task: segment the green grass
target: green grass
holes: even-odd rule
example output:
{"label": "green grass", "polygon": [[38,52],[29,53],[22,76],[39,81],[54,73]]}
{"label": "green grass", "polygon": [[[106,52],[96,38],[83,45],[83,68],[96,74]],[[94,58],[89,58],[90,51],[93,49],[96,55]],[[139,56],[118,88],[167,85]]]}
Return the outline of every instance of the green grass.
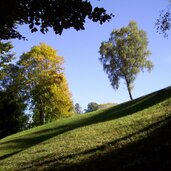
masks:
{"label": "green grass", "polygon": [[135,170],[166,170],[166,166],[171,169],[171,87],[161,90],[131,101],[120,104],[111,108],[69,118],[61,119],[46,125],[41,126],[12,135],[0,140],[0,171],[4,171],[43,170],[126,170],[130,169]]}

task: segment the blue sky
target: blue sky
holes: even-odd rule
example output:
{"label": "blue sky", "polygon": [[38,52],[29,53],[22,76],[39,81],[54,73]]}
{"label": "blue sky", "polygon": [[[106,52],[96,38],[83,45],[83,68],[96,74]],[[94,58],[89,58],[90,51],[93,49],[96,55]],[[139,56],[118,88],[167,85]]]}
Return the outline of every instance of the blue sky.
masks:
{"label": "blue sky", "polygon": [[51,30],[45,35],[38,32],[36,33],[30,33],[28,27],[23,26],[18,29],[28,38],[28,41],[16,40],[12,40],[16,54],[16,56],[20,56],[24,52],[29,51],[32,46],[37,45],[41,42],[43,42],[51,46],[58,51],[59,55],[64,57],[65,62],[64,66],[70,90],[71,91],[74,103],[79,103],[84,110],[89,102],[95,102],[99,104],[109,102],[120,103],[129,100],[129,96],[124,81],[122,81],[118,90],[116,92],[111,86],[106,73],[103,72],[103,68],[98,59],[100,56],[98,52],[102,41],[107,41],[112,30],[125,26],[132,20],[136,21],[140,29],[142,29],[147,32],[149,44],[149,49],[152,54],[149,59],[153,62],[154,68],[151,73],[145,72],[138,75],[135,81],[132,93],[134,98],[144,95],[157,90],[171,85],[170,72],[171,74],[171,32],[168,38],[164,38],[163,35],[158,34],[154,24],[159,16],[160,11],[166,8],[170,0],[140,0],[142,1],[132,0],[90,0],[93,4],[106,9],[108,13],[112,13],[116,16],[111,21],[101,25],[87,20],[85,27],[86,29],[78,32],[73,29],[65,30],[61,36],[57,35]]}

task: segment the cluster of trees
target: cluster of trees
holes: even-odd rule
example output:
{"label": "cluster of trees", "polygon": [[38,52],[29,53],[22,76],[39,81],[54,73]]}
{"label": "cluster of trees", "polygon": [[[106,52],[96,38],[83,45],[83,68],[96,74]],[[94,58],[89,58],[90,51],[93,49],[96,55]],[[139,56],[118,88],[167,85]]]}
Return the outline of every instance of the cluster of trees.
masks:
{"label": "cluster of trees", "polygon": [[85,109],[85,113],[92,112],[100,109],[104,109],[117,105],[116,103],[109,103],[99,104],[95,102],[90,102],[89,104],[88,102],[87,109]]}
{"label": "cluster of trees", "polygon": [[16,76],[17,78],[17,73],[18,67],[11,63],[14,58],[14,54],[10,52],[13,47],[10,43],[4,43],[0,42],[0,137],[3,137],[12,133],[19,131],[23,129],[27,126],[27,123],[29,118],[24,113],[25,108],[26,110],[26,106],[20,94],[18,89],[20,85],[17,81]]}
{"label": "cluster of trees", "polygon": [[[33,113],[32,121],[36,125],[43,124],[54,120],[62,115],[68,116],[71,115],[74,110],[71,98],[71,94],[69,91],[67,81],[64,74],[62,65],[63,61],[63,58],[57,55],[56,51],[44,44],[40,44],[39,46],[35,46],[28,52],[23,54],[17,63],[14,63],[14,54],[11,52],[12,46],[9,42],[5,43],[1,41],[13,38],[26,39],[17,29],[19,25],[27,24],[32,32],[40,30],[44,35],[51,27],[56,34],[61,34],[63,30],[72,27],[77,30],[83,30],[84,28],[85,19],[87,18],[95,22],[100,22],[100,24],[110,20],[113,16],[112,14],[107,14],[105,8],[94,7],[93,9],[91,2],[82,0],[62,1],[64,0],[49,0],[40,2],[39,0],[25,0],[9,0],[7,4],[5,0],[1,0],[0,3],[0,87],[0,137],[19,131],[28,127],[29,119],[28,115],[24,112],[31,109]],[[99,59],[103,65],[104,70],[107,74],[114,89],[118,89],[120,79],[124,79],[128,89],[130,99],[133,99],[131,92],[136,75],[145,68],[150,71],[154,65],[146,58],[150,55],[150,51],[147,48],[148,43],[146,34],[143,30],[139,30],[135,22],[130,22],[129,25],[118,30],[113,30],[108,41],[102,43],[100,47],[100,51],[101,56]],[[165,12],[161,13],[160,17],[156,23],[157,29],[165,34],[169,30],[171,25],[170,14],[170,8]],[[98,104],[92,102],[88,104],[86,112],[94,111],[100,108]],[[78,103],[75,107],[75,111],[78,113],[83,113]]]}
{"label": "cluster of trees", "polygon": [[77,0],[68,1],[58,0],[46,0],[41,2],[38,0],[14,0],[9,0],[7,4],[5,0],[1,0],[0,3],[0,78],[0,137],[16,132],[25,128],[29,120],[28,116],[24,114],[27,109],[32,109],[33,113],[33,121],[36,125],[45,123],[53,120],[59,117],[63,114],[70,115],[74,108],[72,104],[71,95],[69,91],[66,79],[62,69],[63,58],[58,56],[54,50],[44,44],[32,48],[30,52],[23,54],[15,65],[13,62],[14,54],[10,53],[12,46],[10,43],[2,43],[2,40],[8,40],[13,38],[22,39],[26,39],[18,30],[19,25],[27,24],[32,33],[40,30],[44,35],[51,27],[56,34],[62,34],[64,29],[73,28],[77,30],[83,30],[86,17],[94,22],[100,22],[100,25],[109,20],[114,16],[111,14],[107,14],[105,8],[93,7],[89,1]]}
{"label": "cluster of trees", "polygon": [[79,114],[91,112],[101,109],[104,109],[117,105],[116,103],[109,103],[99,104],[95,102],[90,102],[89,104],[88,102],[87,109],[82,110],[82,109],[79,103],[76,103],[74,109],[76,114]]}
{"label": "cluster of trees", "polygon": [[28,125],[29,117],[25,113],[25,111],[29,110],[33,112],[32,120],[34,125],[38,125],[50,122],[62,116],[69,116],[73,114],[73,103],[71,99],[71,94],[69,90],[66,78],[63,71],[65,69],[62,67],[63,61],[63,57],[57,55],[57,53],[54,49],[47,45],[42,43],[40,45],[32,47],[30,51],[21,55],[20,59],[14,64],[14,54],[11,53],[12,45],[9,43],[0,43],[1,48],[0,55],[0,121],[0,136],[2,137],[11,133],[13,133],[26,128]]}

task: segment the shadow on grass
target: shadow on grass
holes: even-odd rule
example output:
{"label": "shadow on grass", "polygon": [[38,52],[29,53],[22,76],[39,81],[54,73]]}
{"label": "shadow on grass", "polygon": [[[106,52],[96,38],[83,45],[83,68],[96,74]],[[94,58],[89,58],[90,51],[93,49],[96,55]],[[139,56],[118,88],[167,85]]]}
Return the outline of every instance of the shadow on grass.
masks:
{"label": "shadow on grass", "polygon": [[0,160],[2,160],[15,154],[16,154],[22,150],[18,150],[18,151],[11,153],[5,155],[0,157]]}
{"label": "shadow on grass", "polygon": [[[7,145],[5,147],[1,147],[0,151],[1,150],[4,150],[10,148],[11,143],[12,144],[12,148],[15,149],[22,149],[21,151],[44,141],[48,139],[68,131],[93,124],[101,122],[103,122],[133,114],[134,113],[140,111],[144,109],[152,106],[170,97],[171,97],[171,87],[169,87],[150,94],[134,100],[132,101],[126,102],[111,108],[98,113],[91,114],[89,117],[76,119],[68,123],[66,123],[61,126],[57,125],[56,127],[51,128],[43,129],[40,131],[36,131],[36,132],[25,135],[22,137],[18,137],[15,139],[3,142]],[[13,155],[13,152],[10,153],[5,155],[0,157],[4,159],[9,156]],[[1,146],[4,143],[0,143]],[[17,152],[18,151],[14,152],[16,154]]]}
{"label": "shadow on grass", "polygon": [[[114,150],[109,150],[109,152],[103,155],[99,156],[97,155],[92,157],[92,158],[77,165],[72,165],[65,168],[65,167],[59,170],[65,171],[74,170],[79,170],[83,171],[90,170],[95,170],[102,171],[106,170],[125,171],[131,170],[132,171],[138,170],[139,171],[170,171],[171,169],[171,121],[167,120],[169,121],[167,122],[160,127],[155,130],[147,137],[137,142],[132,143],[120,149]],[[54,165],[49,167],[47,170],[51,170],[58,167],[55,163]]]}
{"label": "shadow on grass", "polygon": [[[171,127],[171,117],[159,121],[141,130],[131,134],[108,143],[96,148],[68,155],[63,157],[55,158],[53,154],[34,160],[30,161],[30,164],[17,169],[16,171],[32,170],[32,167],[39,169],[39,167],[44,168],[43,170],[49,171],[52,170],[68,171],[72,171],[103,170],[113,170],[117,171],[122,170],[134,170],[143,171],[150,170],[165,171],[167,166],[168,171],[171,169],[171,131],[170,133]],[[147,137],[137,142],[130,143],[122,148],[116,149],[117,145],[122,144],[123,141],[129,141],[138,135],[145,133],[147,133]],[[67,164],[66,166],[65,160],[67,161],[75,158],[75,160],[80,156],[86,155],[92,154],[90,158],[85,161],[81,162],[77,164]],[[97,151],[102,153],[96,153]]]}

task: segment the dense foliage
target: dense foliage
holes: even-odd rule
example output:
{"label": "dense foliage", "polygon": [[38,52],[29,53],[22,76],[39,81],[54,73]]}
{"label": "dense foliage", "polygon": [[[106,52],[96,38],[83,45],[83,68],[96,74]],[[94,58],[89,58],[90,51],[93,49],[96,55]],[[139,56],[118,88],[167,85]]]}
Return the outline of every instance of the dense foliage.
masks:
{"label": "dense foliage", "polygon": [[19,131],[24,129],[29,125],[27,125],[29,117],[24,113],[26,106],[20,92],[20,87],[21,85],[18,78],[18,67],[11,63],[13,61],[14,57],[14,56],[11,52],[11,50],[13,46],[9,42],[5,43],[0,42],[0,138]]}
{"label": "dense foliage", "polygon": [[0,138],[4,137],[11,134],[25,129],[28,125],[29,117],[23,113],[26,106],[23,102],[21,98],[17,97],[17,95],[12,92],[9,91],[11,90],[6,90],[4,91],[0,91]]}
{"label": "dense foliage", "polygon": [[84,28],[85,19],[87,18],[95,22],[100,22],[100,24],[110,20],[112,16],[111,14],[107,14],[105,9],[97,7],[93,8],[89,1],[81,0],[42,0],[44,1],[36,0],[8,0],[8,4],[6,0],[1,0],[0,3],[0,39],[4,39],[19,38],[19,39],[24,38],[21,34],[17,29],[19,25],[28,24],[29,28],[30,28],[31,32],[35,32],[39,30],[44,34],[48,32],[49,28],[53,28],[54,32],[57,34],[61,34],[63,30],[72,27],[77,30],[83,30]]}
{"label": "dense foliage", "polygon": [[[0,42],[0,136],[1,138],[13,133],[20,131],[29,127],[33,125],[38,125],[53,121],[61,117],[71,116],[74,109],[66,78],[64,74],[64,70],[62,66],[63,62],[63,57],[57,55],[57,51],[47,45],[42,43],[38,46],[34,46],[29,52],[23,54],[20,59],[16,64],[14,61],[14,55],[11,51],[13,46],[10,42],[4,43]],[[29,112],[32,113],[32,120],[29,119],[30,115],[25,114]],[[29,124],[33,121],[32,125]]]}
{"label": "dense foliage", "polygon": [[23,54],[20,58],[18,64],[20,68],[20,72],[23,78],[23,90],[29,97],[28,101],[31,102],[34,114],[33,119],[36,124],[43,124],[53,120],[63,115],[68,116],[71,112],[73,108],[72,100],[71,99],[71,95],[69,91],[67,82],[64,74],[62,65],[63,63],[63,58],[60,56],[58,56],[56,50],[47,45],[42,43],[41,45],[35,46],[28,52]]}
{"label": "dense foliage", "polygon": [[85,109],[86,114],[88,112],[92,112],[98,110],[98,106],[99,107],[97,103],[95,102],[91,102],[89,103],[88,103],[86,111]]}
{"label": "dense foliage", "polygon": [[139,72],[144,70],[144,68],[148,69],[149,71],[151,70],[153,65],[152,65],[151,61],[147,60],[147,58],[150,54],[150,52],[147,48],[148,43],[146,34],[143,30],[139,30],[137,25],[135,21],[131,21],[128,25],[127,27],[121,27],[123,28],[117,30],[113,30],[108,41],[104,42],[101,43],[99,54],[100,52],[101,56],[99,59],[103,65],[104,70],[108,75],[110,82],[114,89],[118,89],[120,81],[120,79],[124,79],[126,83],[130,98],[131,99],[133,99],[131,92],[131,91],[133,87],[133,83],[136,77]]}

